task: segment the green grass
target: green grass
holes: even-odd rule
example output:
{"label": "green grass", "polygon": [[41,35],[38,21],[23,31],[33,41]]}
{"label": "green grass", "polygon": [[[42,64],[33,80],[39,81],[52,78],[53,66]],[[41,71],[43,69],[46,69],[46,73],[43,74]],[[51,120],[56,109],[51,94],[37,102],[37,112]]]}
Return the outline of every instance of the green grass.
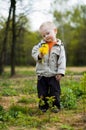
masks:
{"label": "green grass", "polygon": [[[84,129],[86,114],[85,115],[86,109],[85,111],[86,105],[86,99],[85,95],[86,89],[85,90],[86,79],[86,75],[83,76],[83,73],[76,73],[76,75],[81,75],[82,79],[80,77],[78,81],[74,73],[70,72],[70,75],[68,71],[66,76],[62,78],[61,83],[61,87],[62,91],[61,96],[62,111],[56,114],[52,113],[50,110],[45,113],[42,113],[38,108],[38,101],[36,83],[37,83],[37,79],[34,68],[27,68],[19,67],[21,68],[17,68],[17,75],[12,78],[10,78],[9,73],[9,68],[7,68],[5,72],[0,78],[0,130],[14,130],[25,130],[51,130],[53,129],[58,130],[77,130],[77,124],[78,122],[82,122],[82,124],[78,124],[80,130],[82,130]],[[49,104],[51,101],[51,99],[49,99]]]}

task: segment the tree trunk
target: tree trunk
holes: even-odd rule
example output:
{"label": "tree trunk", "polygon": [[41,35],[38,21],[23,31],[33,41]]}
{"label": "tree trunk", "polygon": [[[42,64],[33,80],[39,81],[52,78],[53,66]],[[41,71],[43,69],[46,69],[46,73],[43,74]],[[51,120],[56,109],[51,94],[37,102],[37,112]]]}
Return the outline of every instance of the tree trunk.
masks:
{"label": "tree trunk", "polygon": [[6,27],[4,35],[4,39],[3,40],[1,53],[0,58],[0,76],[4,71],[4,64],[6,51],[7,41],[8,32],[10,19],[11,13],[11,9],[12,9],[10,5],[9,13],[6,25]]}
{"label": "tree trunk", "polygon": [[12,5],[13,9],[13,13],[12,22],[12,40],[11,53],[11,76],[15,75],[15,51],[16,41],[16,37],[15,24],[15,15],[16,5],[16,1],[15,0],[11,0]]}

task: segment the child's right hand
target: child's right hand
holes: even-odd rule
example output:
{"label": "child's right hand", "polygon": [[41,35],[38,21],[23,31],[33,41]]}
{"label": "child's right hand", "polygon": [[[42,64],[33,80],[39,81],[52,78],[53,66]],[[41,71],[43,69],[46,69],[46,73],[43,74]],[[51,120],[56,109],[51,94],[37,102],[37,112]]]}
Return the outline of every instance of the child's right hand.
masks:
{"label": "child's right hand", "polygon": [[44,55],[41,53],[39,53],[39,58],[43,58]]}

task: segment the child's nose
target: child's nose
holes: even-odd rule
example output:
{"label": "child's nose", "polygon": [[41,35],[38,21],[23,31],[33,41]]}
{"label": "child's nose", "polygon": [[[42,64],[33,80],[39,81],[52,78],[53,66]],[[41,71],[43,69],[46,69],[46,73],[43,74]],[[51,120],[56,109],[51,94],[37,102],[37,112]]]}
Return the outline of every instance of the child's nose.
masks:
{"label": "child's nose", "polygon": [[49,35],[46,35],[46,39],[48,36]]}

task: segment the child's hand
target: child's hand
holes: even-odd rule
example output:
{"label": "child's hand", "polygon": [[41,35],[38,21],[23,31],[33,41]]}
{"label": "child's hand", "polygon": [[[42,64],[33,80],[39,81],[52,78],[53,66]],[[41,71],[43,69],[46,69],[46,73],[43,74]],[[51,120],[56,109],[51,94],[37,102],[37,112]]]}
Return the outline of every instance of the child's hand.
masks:
{"label": "child's hand", "polygon": [[40,54],[39,55],[41,59],[44,55],[48,54],[49,49],[48,44],[45,43],[43,44],[42,45],[39,49]]}
{"label": "child's hand", "polygon": [[62,76],[63,75],[59,74],[57,75],[56,76],[56,80],[60,81],[62,77]]}
{"label": "child's hand", "polygon": [[44,56],[41,52],[38,57],[40,58],[44,58],[42,57]]}

